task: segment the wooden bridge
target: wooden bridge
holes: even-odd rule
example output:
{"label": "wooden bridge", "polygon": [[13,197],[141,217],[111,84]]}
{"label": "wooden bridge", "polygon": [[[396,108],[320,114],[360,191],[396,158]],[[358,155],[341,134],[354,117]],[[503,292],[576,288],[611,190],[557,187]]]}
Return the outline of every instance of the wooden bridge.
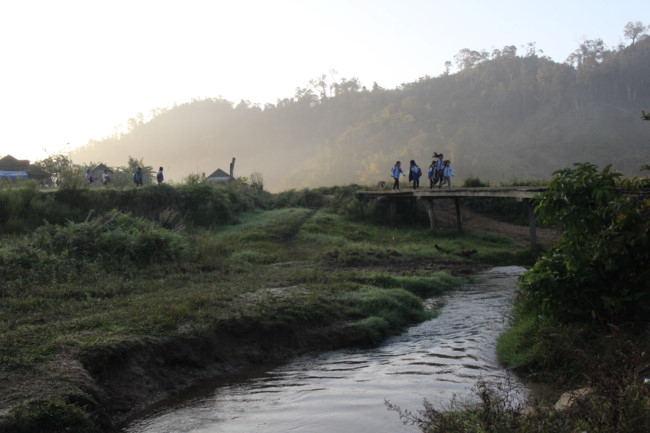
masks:
{"label": "wooden bridge", "polygon": [[391,218],[395,218],[398,201],[410,201],[421,200],[425,206],[429,218],[431,230],[435,228],[434,201],[440,199],[453,199],[455,203],[457,221],[459,230],[463,230],[460,203],[461,197],[505,197],[514,198],[525,202],[528,209],[531,249],[537,249],[535,215],[531,201],[535,196],[545,191],[547,187],[488,187],[466,188],[444,188],[439,189],[434,187],[432,190],[423,188],[415,190],[407,188],[398,191],[388,190],[358,191],[357,196],[362,199],[374,199],[388,204],[389,211]]}

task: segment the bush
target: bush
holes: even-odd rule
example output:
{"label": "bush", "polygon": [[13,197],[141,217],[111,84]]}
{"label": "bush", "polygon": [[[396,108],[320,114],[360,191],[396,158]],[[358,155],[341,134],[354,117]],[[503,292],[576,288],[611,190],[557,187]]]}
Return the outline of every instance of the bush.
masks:
{"label": "bush", "polygon": [[575,168],[557,171],[546,192],[542,195],[536,210],[542,220],[560,228],[562,235],[552,249],[541,258],[532,269],[522,276],[521,285],[523,292],[541,306],[545,312],[567,321],[597,322],[605,324],[632,322],[647,323],[650,317],[650,198],[638,193],[640,189],[649,187],[650,180],[619,180],[620,174],[611,172],[609,165],[600,173],[593,164],[575,164]]}
{"label": "bush", "polygon": [[385,321],[393,329],[399,329],[409,324],[416,323],[424,320],[428,317],[423,307],[421,299],[408,291],[401,289],[382,289],[370,286],[366,286],[350,295],[350,300],[361,316],[365,318],[372,317],[378,317]]}
{"label": "bush", "polygon": [[289,190],[279,193],[276,198],[275,206],[280,208],[289,207],[321,208],[326,204],[327,200],[323,193],[313,189],[305,188],[305,189],[298,191],[294,189]]}
{"label": "bush", "polygon": [[551,410],[542,402],[526,401],[525,394],[519,385],[510,377],[494,380],[479,380],[474,389],[476,399],[463,401],[454,398],[446,408],[437,408],[428,401],[424,400],[424,409],[414,413],[387,402],[388,408],[397,412],[404,423],[416,425],[423,433],[481,433],[492,432],[525,433],[531,432],[544,433],[570,432],[629,433],[647,433],[650,428],[648,409],[650,402],[650,387],[644,385],[638,374],[638,368],[645,362],[643,352],[627,343],[604,355],[584,359],[583,370],[588,377],[591,393],[586,399],[576,398],[570,407],[562,410]]}
{"label": "bush", "polygon": [[478,178],[471,177],[466,179],[465,180],[462,186],[462,187],[467,188],[486,187],[490,186],[489,183],[485,183]]}
{"label": "bush", "polygon": [[110,272],[116,272],[144,268],[151,265],[182,261],[190,259],[194,252],[188,240],[180,234],[165,229],[153,222],[115,212],[104,217],[81,223],[69,223],[65,226],[47,225],[40,227],[30,236],[5,244],[0,244],[0,277],[4,282],[16,280],[50,281],[54,280],[68,281],[87,273],[91,274],[99,269]]}
{"label": "bush", "polygon": [[58,202],[53,194],[40,192],[35,182],[27,182],[22,184],[20,188],[4,189],[0,190],[0,233],[18,234],[23,233],[46,222],[59,223],[75,215],[65,203]]}
{"label": "bush", "polygon": [[203,182],[179,187],[179,191],[182,199],[180,210],[187,219],[188,222],[194,225],[204,227],[212,227],[227,224],[231,222],[233,218],[231,210],[231,203],[226,193],[222,188]]}

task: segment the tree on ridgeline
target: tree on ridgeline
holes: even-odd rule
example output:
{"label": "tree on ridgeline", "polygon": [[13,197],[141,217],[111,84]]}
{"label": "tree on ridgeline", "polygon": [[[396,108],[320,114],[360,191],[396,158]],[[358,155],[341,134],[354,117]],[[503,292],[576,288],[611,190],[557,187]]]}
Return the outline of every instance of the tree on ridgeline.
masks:
{"label": "tree on ridgeline", "polygon": [[635,22],[629,22],[625,25],[624,30],[624,37],[631,40],[631,45],[634,45],[637,40],[641,37],[647,33],[645,33],[650,26],[646,27],[640,20]]}

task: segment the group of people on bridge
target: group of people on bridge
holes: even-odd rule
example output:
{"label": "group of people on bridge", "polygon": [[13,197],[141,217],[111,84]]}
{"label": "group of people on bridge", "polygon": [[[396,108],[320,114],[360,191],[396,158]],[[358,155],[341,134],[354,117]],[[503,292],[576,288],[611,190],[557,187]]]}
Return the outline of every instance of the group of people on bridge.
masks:
{"label": "group of people on bridge", "polygon": [[[451,177],[455,176],[451,166],[450,160],[444,160],[443,154],[434,152],[432,157],[434,158],[429,168],[427,173],[430,183],[430,190],[437,184],[439,189],[446,184],[451,189]],[[414,160],[410,160],[408,180],[412,183],[414,191],[420,187],[420,177],[424,174]],[[401,166],[401,161],[397,161],[391,171],[391,177],[394,179],[393,190],[400,190],[400,176],[406,176]]]}

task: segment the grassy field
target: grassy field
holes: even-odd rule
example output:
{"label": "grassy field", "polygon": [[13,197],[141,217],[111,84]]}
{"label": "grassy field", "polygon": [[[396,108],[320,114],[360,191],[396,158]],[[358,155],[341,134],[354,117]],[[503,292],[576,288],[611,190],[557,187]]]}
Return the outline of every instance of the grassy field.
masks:
{"label": "grassy field", "polygon": [[[488,264],[522,263],[527,254],[509,240],[492,235],[440,230],[432,233],[425,228],[385,226],[353,221],[324,209],[286,208],[240,214],[236,224],[184,232],[161,232],[140,222],[108,215],[100,217],[93,227],[90,221],[65,229],[38,230],[26,237],[4,237],[0,249],[5,265],[0,293],[0,431],[98,431],[110,429],[113,422],[139,408],[135,403],[124,409],[113,403],[121,395],[117,378],[108,384],[110,375],[137,364],[133,354],[146,352],[147,347],[170,347],[179,342],[200,342],[204,355],[185,346],[172,355],[158,353],[160,363],[171,370],[175,364],[185,366],[194,357],[194,370],[205,370],[210,361],[228,359],[233,366],[238,355],[221,353],[235,350],[224,342],[241,335],[241,344],[252,344],[256,332],[262,340],[282,335],[294,336],[292,341],[279,339],[277,345],[289,344],[299,351],[346,345],[373,344],[435,314],[423,308],[422,298],[436,296],[459,285]],[[261,351],[241,364],[283,357]],[[145,397],[156,400],[168,395],[158,388]],[[466,259],[458,252],[473,248],[481,253]],[[152,360],[150,352],[141,362]],[[319,338],[306,339],[307,332]],[[449,253],[437,250],[435,243]],[[148,365],[134,366],[146,370]]]}

